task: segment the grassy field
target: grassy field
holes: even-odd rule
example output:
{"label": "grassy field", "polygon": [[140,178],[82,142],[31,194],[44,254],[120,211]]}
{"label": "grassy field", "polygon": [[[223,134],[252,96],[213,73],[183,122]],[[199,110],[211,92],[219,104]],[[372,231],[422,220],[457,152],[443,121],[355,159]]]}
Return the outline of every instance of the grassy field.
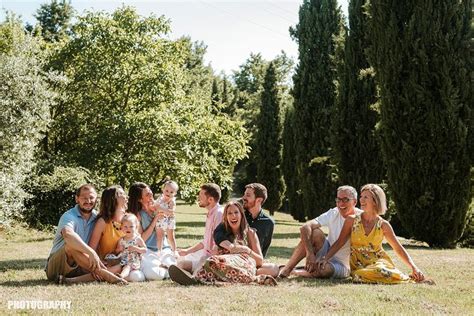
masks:
{"label": "grassy field", "polygon": [[[436,285],[417,284],[403,285],[365,285],[323,280],[307,280],[293,279],[281,281],[277,287],[267,287],[247,285],[221,287],[205,286],[182,287],[168,280],[132,284],[124,287],[99,283],[71,286],[58,286],[47,281],[43,269],[47,257],[52,244],[52,234],[19,228],[14,231],[0,231],[0,314],[29,313],[114,314],[120,313],[133,314],[240,314],[244,313],[267,314],[333,314],[457,314],[461,315],[474,314],[474,297],[471,292],[474,287],[474,250],[468,249],[440,250],[414,244],[407,244],[408,250],[418,265],[425,273],[436,281]],[[277,226],[267,260],[278,263],[284,263],[297,243],[300,224],[285,214],[275,214]],[[179,247],[186,247],[201,240],[204,229],[205,211],[195,206],[179,205],[177,211],[177,239]],[[21,300],[64,300],[72,302],[70,310],[18,310],[8,309],[8,301]],[[396,258],[392,250],[388,251],[398,266],[407,272],[407,268]]]}

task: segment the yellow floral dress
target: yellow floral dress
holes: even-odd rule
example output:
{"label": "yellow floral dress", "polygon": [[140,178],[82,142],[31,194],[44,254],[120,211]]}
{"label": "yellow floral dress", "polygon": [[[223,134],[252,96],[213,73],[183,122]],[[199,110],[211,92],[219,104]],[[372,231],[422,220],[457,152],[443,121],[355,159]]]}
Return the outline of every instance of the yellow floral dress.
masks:
{"label": "yellow floral dress", "polygon": [[413,282],[408,276],[396,268],[387,253],[383,250],[382,243],[384,237],[382,227],[382,221],[379,217],[370,234],[366,235],[361,219],[361,215],[357,215],[354,221],[351,234],[351,251],[350,264],[352,277],[355,282],[395,284],[402,283]]}

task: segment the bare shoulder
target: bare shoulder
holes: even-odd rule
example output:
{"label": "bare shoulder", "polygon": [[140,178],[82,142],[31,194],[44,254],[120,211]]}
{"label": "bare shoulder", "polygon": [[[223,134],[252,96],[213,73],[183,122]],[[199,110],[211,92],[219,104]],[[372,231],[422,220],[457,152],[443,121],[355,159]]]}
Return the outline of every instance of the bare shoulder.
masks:
{"label": "bare shoulder", "polygon": [[248,235],[256,236],[256,229],[251,227],[249,227],[248,230]]}
{"label": "bare shoulder", "polygon": [[389,231],[393,230],[391,224],[386,220],[381,217],[379,218],[381,219],[379,219],[381,223],[380,225],[383,230],[386,231],[384,230],[389,230]]}
{"label": "bare shoulder", "polygon": [[106,223],[104,219],[100,217],[100,218],[97,219],[93,230],[96,231],[103,232],[105,229]]}

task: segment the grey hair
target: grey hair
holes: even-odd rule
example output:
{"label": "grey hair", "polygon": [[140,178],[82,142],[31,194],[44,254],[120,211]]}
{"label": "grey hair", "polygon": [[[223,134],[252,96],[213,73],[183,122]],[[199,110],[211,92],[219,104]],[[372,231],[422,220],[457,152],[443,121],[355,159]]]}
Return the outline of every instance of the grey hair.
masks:
{"label": "grey hair", "polygon": [[338,187],[337,192],[344,191],[348,193],[353,199],[357,200],[357,191],[354,187],[347,185],[342,186]]}

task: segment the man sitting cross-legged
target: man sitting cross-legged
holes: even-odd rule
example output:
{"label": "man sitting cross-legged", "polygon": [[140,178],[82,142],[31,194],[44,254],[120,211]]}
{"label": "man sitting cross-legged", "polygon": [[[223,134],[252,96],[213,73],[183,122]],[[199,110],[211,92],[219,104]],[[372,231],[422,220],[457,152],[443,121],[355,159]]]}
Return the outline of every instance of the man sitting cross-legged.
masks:
{"label": "man sitting cross-legged", "polygon": [[[291,274],[305,277],[322,278],[346,278],[350,276],[350,268],[349,264],[350,252],[349,240],[332,258],[323,268],[317,262],[323,260],[331,245],[337,241],[347,216],[363,212],[355,207],[357,200],[357,192],[352,186],[342,186],[337,189],[336,203],[337,207],[331,209],[314,219],[309,221],[302,226],[300,230],[301,239],[289,260],[279,273],[279,277],[284,278]],[[304,258],[306,258],[306,264],[304,269],[294,270],[295,266]],[[323,226],[329,227],[329,231],[327,240],[320,228]]]}
{"label": "man sitting cross-legged", "polygon": [[95,188],[89,184],[85,184],[78,188],[75,199],[77,203],[75,207],[65,212],[60,219],[45,270],[48,279],[52,281],[57,281],[61,283],[66,278],[74,278],[74,283],[81,282],[87,282],[95,280],[102,280],[112,283],[118,283],[125,284],[128,282],[107,270],[97,254],[88,244],[93,229],[96,221],[97,212],[94,208],[96,204],[97,194]]}

